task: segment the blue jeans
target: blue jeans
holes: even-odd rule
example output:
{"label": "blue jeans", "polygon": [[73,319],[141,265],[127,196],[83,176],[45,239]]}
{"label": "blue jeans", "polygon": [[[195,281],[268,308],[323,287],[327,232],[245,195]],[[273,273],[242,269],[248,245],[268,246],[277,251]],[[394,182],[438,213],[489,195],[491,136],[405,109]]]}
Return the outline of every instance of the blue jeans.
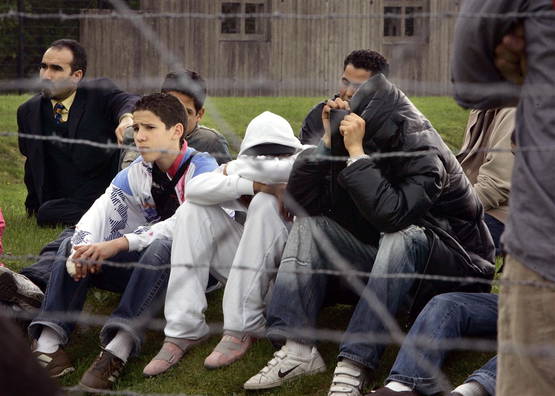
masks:
{"label": "blue jeans", "polygon": [[[497,332],[498,296],[494,294],[480,293],[462,293],[456,292],[443,294],[434,297],[425,307],[419,315],[409,332],[400,350],[386,382],[394,381],[402,383],[425,395],[430,395],[447,390],[441,388],[433,374],[423,368],[419,361],[423,359],[435,367],[439,369],[448,353],[446,349],[430,349],[414,344],[416,338],[423,338],[428,339],[432,342],[463,337],[490,337],[494,338]],[[497,358],[495,357],[470,376],[466,382],[475,381],[481,384],[491,396],[495,395],[496,369]]]}
{"label": "blue jeans", "polygon": [[[77,282],[71,278],[66,269],[66,261],[71,249],[70,237],[62,242],[58,253],[59,257],[54,263],[52,272],[39,314],[28,327],[31,337],[38,338],[43,326],[48,326],[58,333],[64,345],[68,342],[69,337],[75,326],[75,321],[65,320],[55,317],[56,313],[72,313],[77,314],[82,311],[88,289],[94,287],[122,294],[119,304],[103,327],[100,334],[101,345],[105,346],[121,328],[133,336],[134,344],[133,354],[138,353],[143,340],[144,328],[150,319],[162,308],[169,275],[169,269],[126,268],[103,265],[100,273],[91,275]],[[165,265],[170,264],[171,240],[161,239],[153,242],[148,248],[141,252],[129,252],[121,253],[108,260],[123,263],[130,262],[137,262],[151,266]]]}
{"label": "blue jeans", "polygon": [[[410,300],[408,296],[414,283],[414,279],[397,279],[336,276],[322,274],[296,273],[290,272],[298,270],[341,269],[334,257],[328,257],[326,247],[338,253],[353,270],[370,272],[374,275],[419,272],[424,265],[428,255],[428,241],[423,230],[412,226],[402,231],[382,236],[378,248],[363,243],[334,221],[326,217],[303,217],[295,221],[285,248],[267,314],[268,337],[292,339],[305,343],[311,343],[318,338],[311,332],[315,327],[319,312],[326,303],[345,302],[355,303],[356,307],[344,336],[339,356],[355,361],[371,369],[376,369],[385,346],[371,342],[372,335],[387,333],[386,327],[368,301],[381,303],[392,317]],[[351,283],[353,279],[363,281],[361,290],[355,290]]]}
{"label": "blue jeans", "polygon": [[494,217],[488,214],[484,214],[484,220],[494,242],[496,253],[497,256],[501,255],[502,251],[500,243],[500,239],[505,229],[505,225]]}

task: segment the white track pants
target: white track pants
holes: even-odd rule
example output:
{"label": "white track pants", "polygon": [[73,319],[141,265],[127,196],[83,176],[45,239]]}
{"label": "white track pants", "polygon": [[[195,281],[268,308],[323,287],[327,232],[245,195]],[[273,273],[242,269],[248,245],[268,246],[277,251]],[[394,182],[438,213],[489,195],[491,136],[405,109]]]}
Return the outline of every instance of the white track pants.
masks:
{"label": "white track pants", "polygon": [[229,276],[225,289],[223,302],[224,320],[224,329],[239,332],[253,332],[263,330],[265,323],[264,315],[265,299],[275,274],[263,270],[277,268],[288,236],[288,227],[281,218],[276,198],[269,194],[257,193],[249,206],[245,228],[232,219],[219,206],[204,206],[187,203],[181,205],[177,212],[177,218],[172,247],[171,265],[182,264],[171,269],[165,304],[165,315],[167,323],[165,329],[166,336],[175,338],[198,339],[209,332],[204,316],[207,305],[205,293],[209,272],[223,282]]}
{"label": "white track pants", "polygon": [[172,245],[171,260],[172,266],[169,279],[164,309],[166,321],[165,333],[167,337],[191,339],[198,339],[208,333],[208,327],[205,321],[204,314],[207,307],[205,292],[210,272],[220,280],[224,282],[229,273],[230,268],[241,237],[243,227],[232,218],[219,206],[203,206],[186,202],[178,208]]}
{"label": "white track pants", "polygon": [[272,195],[264,193],[258,193],[254,197],[249,206],[243,234],[235,255],[224,293],[223,303],[224,321],[224,330],[243,333],[248,332],[256,332],[264,330],[265,324],[264,311],[266,297],[277,272],[267,272],[278,268],[289,232],[290,224],[286,224],[280,215],[277,199]]}

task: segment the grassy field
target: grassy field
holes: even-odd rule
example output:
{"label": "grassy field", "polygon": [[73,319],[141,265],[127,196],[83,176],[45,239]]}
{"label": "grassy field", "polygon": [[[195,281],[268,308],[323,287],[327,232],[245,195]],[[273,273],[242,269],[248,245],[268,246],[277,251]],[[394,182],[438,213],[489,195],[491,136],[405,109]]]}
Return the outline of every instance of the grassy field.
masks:
{"label": "grassy field", "polygon": [[[130,360],[124,373],[117,385],[118,390],[128,389],[145,393],[228,394],[243,394],[242,383],[259,370],[271,357],[274,350],[266,340],[259,341],[251,350],[246,358],[228,368],[208,372],[202,366],[203,361],[218,341],[220,336],[211,337],[207,342],[195,349],[175,368],[166,374],[154,379],[144,379],[141,373],[144,366],[158,350],[162,340],[162,334],[149,331],[141,356]],[[24,213],[25,188],[23,184],[23,160],[17,149],[17,141],[15,137],[0,136],[0,206],[3,210],[7,225],[4,240],[5,252],[14,255],[38,254],[41,246],[55,237],[60,229],[40,229]],[[250,119],[265,110],[270,110],[287,118],[295,130],[299,130],[302,120],[311,107],[324,98],[211,98],[204,123],[234,137],[233,141],[242,136]],[[455,150],[460,146],[467,116],[450,98],[413,98],[414,102],[429,119],[451,148]],[[74,385],[98,353],[98,327],[80,326],[73,336],[67,350],[77,368],[76,372],[61,381],[64,386]],[[294,382],[274,391],[263,393],[275,395],[321,395],[327,392],[335,364],[337,345],[325,342],[319,348],[328,366],[327,372]],[[474,369],[488,360],[488,354],[464,353],[455,353],[447,364],[446,372],[453,383],[459,383]],[[28,97],[24,96],[0,96],[0,132],[16,132],[16,108]],[[90,312],[108,314],[117,302],[117,295],[97,291],[90,293],[86,309]],[[321,320],[328,327],[332,322],[335,328],[340,329],[347,323],[351,310],[345,307],[326,308]],[[221,303],[222,291],[209,295],[209,306],[207,317],[209,322],[222,322]],[[375,385],[382,383],[394,359],[396,348],[391,346],[384,357],[382,367],[372,378]],[[18,261],[3,259],[10,266],[17,269],[31,261]]]}

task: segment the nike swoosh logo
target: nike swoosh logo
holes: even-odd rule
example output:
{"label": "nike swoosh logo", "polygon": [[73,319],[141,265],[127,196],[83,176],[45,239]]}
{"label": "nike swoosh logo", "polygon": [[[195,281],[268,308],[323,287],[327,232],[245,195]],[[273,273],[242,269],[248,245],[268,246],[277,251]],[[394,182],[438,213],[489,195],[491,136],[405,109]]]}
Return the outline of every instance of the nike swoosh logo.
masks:
{"label": "nike swoosh logo", "polygon": [[295,369],[301,365],[299,364],[284,372],[281,371],[281,368],[278,372],[278,376],[279,378],[283,378],[293,371]]}

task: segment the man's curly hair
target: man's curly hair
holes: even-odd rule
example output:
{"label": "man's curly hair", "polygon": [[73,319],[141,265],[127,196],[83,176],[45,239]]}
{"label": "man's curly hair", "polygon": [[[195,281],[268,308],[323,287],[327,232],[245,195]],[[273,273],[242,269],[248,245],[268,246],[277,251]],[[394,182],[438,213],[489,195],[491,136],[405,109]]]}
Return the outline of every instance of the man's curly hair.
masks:
{"label": "man's curly hair", "polygon": [[389,72],[389,65],[385,57],[378,52],[367,49],[357,50],[353,51],[345,58],[344,63],[344,70],[351,63],[355,68],[359,68],[364,69],[373,73],[372,74],[381,73],[387,76]]}

